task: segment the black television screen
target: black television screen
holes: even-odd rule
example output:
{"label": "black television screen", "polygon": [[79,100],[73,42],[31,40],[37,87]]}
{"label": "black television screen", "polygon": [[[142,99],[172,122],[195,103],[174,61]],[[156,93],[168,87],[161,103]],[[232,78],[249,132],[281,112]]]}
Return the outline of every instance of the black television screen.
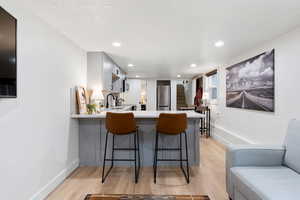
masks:
{"label": "black television screen", "polygon": [[13,98],[17,96],[17,61],[16,44],[17,20],[7,12],[0,6],[0,98]]}

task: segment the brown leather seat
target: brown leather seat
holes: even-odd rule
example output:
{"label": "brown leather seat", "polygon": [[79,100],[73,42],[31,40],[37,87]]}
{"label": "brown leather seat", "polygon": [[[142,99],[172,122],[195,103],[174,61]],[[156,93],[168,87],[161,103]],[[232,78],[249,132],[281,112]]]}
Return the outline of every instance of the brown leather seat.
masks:
{"label": "brown leather seat", "polygon": [[184,133],[187,128],[187,117],[186,113],[173,114],[165,113],[161,113],[159,116],[157,124],[157,132],[164,134],[174,135],[177,134]]}
{"label": "brown leather seat", "polygon": [[106,115],[106,127],[107,131],[113,134],[122,135],[129,134],[135,132],[136,132],[137,129],[136,124],[133,113],[115,113],[107,112]]}

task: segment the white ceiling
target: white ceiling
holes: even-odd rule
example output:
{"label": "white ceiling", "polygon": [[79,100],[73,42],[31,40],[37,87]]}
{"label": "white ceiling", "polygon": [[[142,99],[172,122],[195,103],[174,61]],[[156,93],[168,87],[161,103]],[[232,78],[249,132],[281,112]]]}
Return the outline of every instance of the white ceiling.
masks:
{"label": "white ceiling", "polygon": [[[221,60],[234,56],[240,52],[252,48],[261,43],[274,38],[297,27],[300,23],[300,0],[227,0],[223,1],[211,0],[29,0],[24,2],[24,6],[28,6],[38,15],[84,49],[88,51],[104,51],[110,54],[119,65],[129,72],[129,76],[139,75],[143,77],[159,77],[170,78],[180,74],[184,77],[190,77],[213,68]],[[218,40],[223,40],[225,44],[224,48],[216,48],[213,43]],[[123,46],[116,48],[110,44],[115,41],[121,42]],[[132,69],[127,68],[127,63],[132,63],[136,66]],[[193,69],[188,66],[192,63],[196,63],[198,67]]]}

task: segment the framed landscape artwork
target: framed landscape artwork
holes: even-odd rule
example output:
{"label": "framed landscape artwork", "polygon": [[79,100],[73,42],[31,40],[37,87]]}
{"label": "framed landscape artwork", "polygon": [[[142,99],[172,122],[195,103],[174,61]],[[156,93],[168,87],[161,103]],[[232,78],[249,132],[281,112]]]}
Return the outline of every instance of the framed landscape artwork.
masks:
{"label": "framed landscape artwork", "polygon": [[275,50],[273,50],[266,52],[249,59],[242,62],[229,67],[226,70],[226,106],[229,107],[245,109],[257,110],[261,111],[274,112],[274,58]]}

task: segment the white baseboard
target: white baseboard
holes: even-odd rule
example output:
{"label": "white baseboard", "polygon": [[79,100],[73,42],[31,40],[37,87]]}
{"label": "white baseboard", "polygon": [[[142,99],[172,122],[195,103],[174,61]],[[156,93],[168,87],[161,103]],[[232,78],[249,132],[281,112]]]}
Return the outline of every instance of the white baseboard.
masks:
{"label": "white baseboard", "polygon": [[30,198],[30,200],[42,200],[46,198],[48,194],[49,194],[60,184],[79,166],[79,159],[73,161],[68,167],[64,169],[56,176],[51,180],[43,187]]}
{"label": "white baseboard", "polygon": [[216,125],[212,125],[212,129],[211,134],[212,138],[213,138],[219,142],[225,145],[226,146],[234,144],[255,144],[254,142],[237,134],[227,130],[224,128],[220,126]]}

